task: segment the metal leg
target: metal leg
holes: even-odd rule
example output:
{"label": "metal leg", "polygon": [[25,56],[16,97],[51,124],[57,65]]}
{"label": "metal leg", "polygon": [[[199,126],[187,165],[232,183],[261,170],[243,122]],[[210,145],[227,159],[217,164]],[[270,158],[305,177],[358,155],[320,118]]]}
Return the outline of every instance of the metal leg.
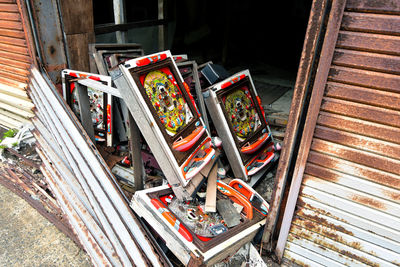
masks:
{"label": "metal leg", "polygon": [[76,82],[75,84],[78,95],[78,100],[80,112],[81,121],[82,125],[86,131],[86,132],[92,141],[94,144],[95,142],[95,138],[93,124],[91,116],[90,107],[89,97],[88,94],[87,87],[83,86]]}
{"label": "metal leg", "polygon": [[144,185],[143,164],[141,152],[141,145],[140,132],[138,127],[131,114],[129,114],[129,122],[131,141],[131,149],[133,165],[134,173],[134,180],[135,188],[136,190],[140,190],[144,189]]}

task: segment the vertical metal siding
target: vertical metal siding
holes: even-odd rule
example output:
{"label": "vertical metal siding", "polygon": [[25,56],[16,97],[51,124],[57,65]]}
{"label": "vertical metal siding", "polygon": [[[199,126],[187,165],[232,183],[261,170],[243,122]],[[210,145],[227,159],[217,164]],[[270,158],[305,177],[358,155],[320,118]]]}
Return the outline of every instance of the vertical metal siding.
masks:
{"label": "vertical metal siding", "polygon": [[347,1],[323,99],[318,116],[317,123],[304,172],[301,189],[285,249],[284,257],[301,265],[315,265],[336,266],[340,265],[363,266],[400,266],[400,5],[398,1],[352,1]]}
{"label": "vertical metal siding", "polygon": [[18,128],[25,123],[30,122],[26,119],[33,117],[32,109],[33,105],[25,91],[27,83],[28,68],[32,62],[28,47],[28,43],[24,29],[24,25],[21,13],[21,9],[16,0],[0,0],[0,126],[8,128]]}

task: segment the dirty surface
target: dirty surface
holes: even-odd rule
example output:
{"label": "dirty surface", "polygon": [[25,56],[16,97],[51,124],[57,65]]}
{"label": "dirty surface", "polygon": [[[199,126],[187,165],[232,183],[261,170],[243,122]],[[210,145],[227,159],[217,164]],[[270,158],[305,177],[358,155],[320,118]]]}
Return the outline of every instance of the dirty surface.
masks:
{"label": "dirty surface", "polygon": [[91,266],[90,260],[86,253],[77,247],[74,242],[67,237],[62,233],[53,225],[43,217],[25,201],[4,187],[0,185],[0,266]]}

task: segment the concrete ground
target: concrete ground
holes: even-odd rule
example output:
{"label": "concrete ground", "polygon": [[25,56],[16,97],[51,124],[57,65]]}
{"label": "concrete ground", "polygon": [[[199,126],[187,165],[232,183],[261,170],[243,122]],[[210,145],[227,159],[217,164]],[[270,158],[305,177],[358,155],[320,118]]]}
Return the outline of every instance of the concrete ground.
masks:
{"label": "concrete ground", "polygon": [[43,217],[24,200],[1,185],[0,187],[0,266],[80,266],[78,267],[92,266],[89,258],[86,253],[77,247],[75,243],[61,232],[52,224],[48,220]]}

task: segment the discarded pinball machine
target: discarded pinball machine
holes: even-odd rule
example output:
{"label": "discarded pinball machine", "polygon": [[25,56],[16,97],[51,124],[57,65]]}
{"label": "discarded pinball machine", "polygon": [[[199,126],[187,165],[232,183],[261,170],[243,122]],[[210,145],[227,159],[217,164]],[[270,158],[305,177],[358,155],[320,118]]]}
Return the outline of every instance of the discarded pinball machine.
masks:
{"label": "discarded pinball machine", "polygon": [[248,70],[244,70],[226,79],[207,88],[204,93],[204,98],[211,116],[219,137],[222,139],[223,147],[235,177],[248,181],[254,175],[264,169],[278,158],[276,151],[279,146],[274,143],[261,103]]}
{"label": "discarded pinball machine", "polygon": [[[112,143],[112,124],[111,120],[112,116],[112,103],[113,103],[111,94],[108,94],[88,87],[87,92],[89,99],[90,107],[89,107],[95,135],[96,141],[101,142],[107,141],[106,142],[109,147]],[[77,89],[79,85],[75,82],[79,79],[91,79],[103,83],[104,85],[111,86],[111,77],[107,76],[66,69],[61,72],[62,77],[63,95],[64,99],[78,118],[81,118],[80,108],[85,108],[80,105],[79,98],[79,93]]]}
{"label": "discarded pinball machine", "polygon": [[[144,52],[140,44],[132,43],[117,44],[113,43],[95,43],[93,44],[89,44],[89,58],[92,72],[98,72],[99,74],[108,76],[110,69],[127,60],[143,56]],[[111,96],[111,100],[113,105],[113,115],[111,118],[111,131],[113,134],[112,144],[123,142],[128,140],[127,134],[129,126],[128,123],[128,110],[124,102],[117,98]]]}
{"label": "discarded pinball machine", "polygon": [[212,146],[211,139],[187,85],[184,81],[169,51],[163,52],[127,61],[123,64],[119,65],[119,69],[112,70],[111,74],[115,84],[123,96],[126,104],[174,192],[179,199],[191,199],[192,195],[204,181],[204,175],[200,172],[206,165],[215,160],[215,150]]}
{"label": "discarded pinball machine", "polygon": [[205,266],[209,266],[219,262],[233,255],[245,244],[252,241],[260,229],[266,222],[266,218],[264,214],[255,211],[248,200],[229,185],[223,183],[218,180],[217,185],[218,190],[222,196],[217,197],[217,207],[219,203],[226,212],[232,213],[225,202],[229,202],[233,201],[239,207],[243,205],[242,213],[237,212],[237,221],[233,220],[229,221],[218,212],[204,212],[204,203],[197,198],[191,201],[187,201],[183,202],[178,200],[169,186],[162,186],[144,190],[137,191],[132,199],[131,206],[139,216],[145,219],[165,242],[170,251],[186,266],[192,261],[198,261]]}
{"label": "discarded pinball machine", "polygon": [[[136,191],[131,203],[132,207],[139,216],[143,217],[179,260],[186,265],[192,260],[200,261],[202,264],[209,265],[216,263],[233,254],[242,246],[253,239],[266,220],[269,205],[257,197],[245,183],[234,183],[230,185],[217,180],[217,173],[219,153],[213,146],[210,137],[193,99],[169,51],[155,54],[127,61],[111,72],[113,80],[124,99],[139,128],[151,149],[169,184],[149,189]],[[212,179],[214,188],[215,211],[206,212],[206,195],[200,193]]]}

